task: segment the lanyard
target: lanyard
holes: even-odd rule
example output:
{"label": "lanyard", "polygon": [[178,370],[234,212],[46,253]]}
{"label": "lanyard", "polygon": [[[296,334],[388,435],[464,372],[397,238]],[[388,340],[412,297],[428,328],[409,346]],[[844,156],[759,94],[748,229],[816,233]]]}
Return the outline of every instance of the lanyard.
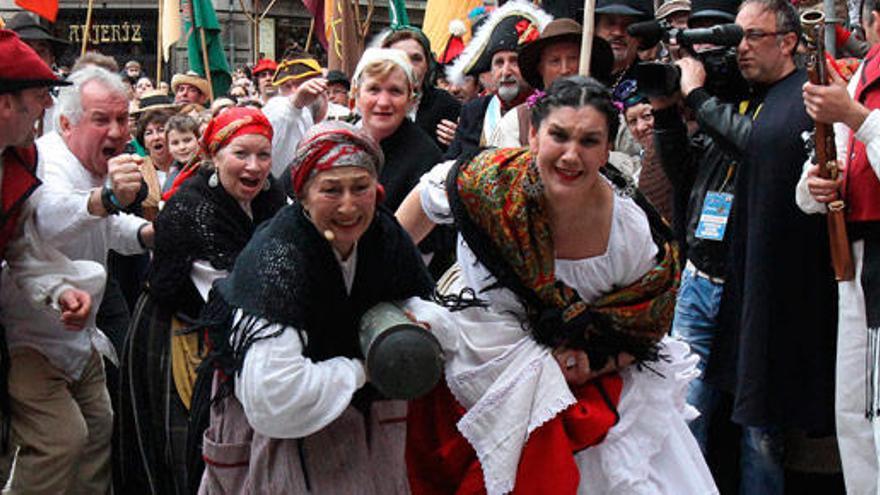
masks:
{"label": "lanyard", "polygon": [[[745,116],[750,106],[751,102],[750,100],[742,100],[739,105],[739,113]],[[752,121],[756,121],[759,114],[763,107],[763,102],[760,102],[752,113],[750,117]]]}

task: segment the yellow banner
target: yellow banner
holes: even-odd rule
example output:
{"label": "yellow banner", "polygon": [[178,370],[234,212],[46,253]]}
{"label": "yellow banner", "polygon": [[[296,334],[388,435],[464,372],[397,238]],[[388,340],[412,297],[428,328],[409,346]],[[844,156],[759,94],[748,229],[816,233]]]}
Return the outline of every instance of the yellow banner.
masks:
{"label": "yellow banner", "polygon": [[[442,0],[428,0],[425,12],[423,30],[430,41],[432,49],[438,56],[442,54],[450,37],[449,28],[450,21],[457,19],[463,20],[469,28],[470,24],[467,19],[467,14],[474,8],[483,5],[482,0],[460,0],[456,1]],[[465,44],[470,40],[470,30],[464,37]]]}

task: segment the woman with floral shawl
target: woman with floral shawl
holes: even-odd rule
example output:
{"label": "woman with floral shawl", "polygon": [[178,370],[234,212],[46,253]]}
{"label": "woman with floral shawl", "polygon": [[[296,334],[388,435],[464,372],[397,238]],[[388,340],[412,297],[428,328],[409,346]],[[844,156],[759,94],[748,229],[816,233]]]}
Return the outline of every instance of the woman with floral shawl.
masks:
{"label": "woman with floral shawl", "polygon": [[457,251],[460,270],[439,283],[444,305],[412,300],[408,308],[436,334],[446,353],[446,381],[427,396],[410,404],[407,455],[412,491],[417,494],[464,493],[582,493],[709,494],[718,492],[685,421],[691,412],[684,402],[685,387],[695,372],[695,359],[684,344],[667,338],[678,281],[678,256],[666,224],[624,176],[606,163],[618,127],[618,113],[606,88],[591,79],[579,77],[556,80],[545,95],[532,100],[530,148],[490,150],[456,163],[443,163],[427,174],[397,212],[398,217],[416,241],[438,223],[455,223],[460,233]]}

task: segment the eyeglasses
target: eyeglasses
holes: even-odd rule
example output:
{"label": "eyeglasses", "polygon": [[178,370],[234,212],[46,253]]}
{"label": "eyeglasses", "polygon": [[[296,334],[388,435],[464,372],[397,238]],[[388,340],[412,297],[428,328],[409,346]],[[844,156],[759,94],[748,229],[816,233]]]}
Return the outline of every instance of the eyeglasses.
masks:
{"label": "eyeglasses", "polygon": [[765,32],[758,30],[746,30],[743,36],[747,43],[753,45],[757,43],[762,39],[769,36],[775,36],[788,34],[793,31],[781,31]]}

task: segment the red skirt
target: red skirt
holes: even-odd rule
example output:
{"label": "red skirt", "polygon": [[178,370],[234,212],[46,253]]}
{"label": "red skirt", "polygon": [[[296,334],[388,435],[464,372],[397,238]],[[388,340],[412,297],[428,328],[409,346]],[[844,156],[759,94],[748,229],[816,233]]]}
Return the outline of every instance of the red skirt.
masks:
{"label": "red skirt", "polygon": [[[522,451],[517,471],[514,494],[576,494],[580,476],[573,453],[599,443],[618,419],[616,409],[622,389],[622,380],[617,373],[600,377],[574,390],[577,402],[530,434]],[[455,399],[444,381],[427,395],[410,403],[407,424],[406,459],[411,490],[414,495],[462,495],[481,494],[486,492],[480,463],[472,447],[456,428],[456,424],[466,411]]]}

